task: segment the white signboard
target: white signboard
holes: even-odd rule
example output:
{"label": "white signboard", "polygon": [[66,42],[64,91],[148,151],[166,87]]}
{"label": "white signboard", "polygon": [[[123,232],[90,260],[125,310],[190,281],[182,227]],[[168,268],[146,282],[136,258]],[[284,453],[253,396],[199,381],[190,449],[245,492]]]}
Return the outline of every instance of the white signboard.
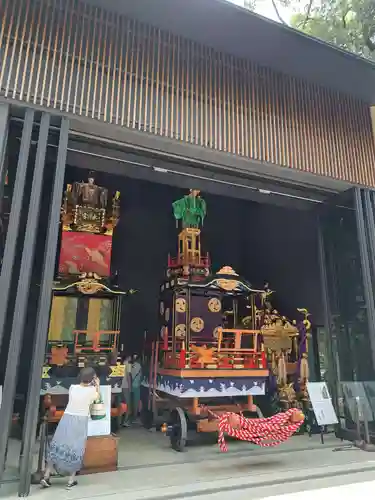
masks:
{"label": "white signboard", "polygon": [[111,385],[105,385],[100,387],[100,391],[105,410],[105,417],[99,420],[95,420],[89,419],[88,428],[88,436],[100,436],[109,435],[111,432]]}
{"label": "white signboard", "polygon": [[307,389],[316,419],[319,426],[324,426],[328,425],[337,424],[338,421],[327,386],[325,382],[307,382]]}
{"label": "white signboard", "polygon": [[345,399],[345,403],[350,413],[351,418],[355,422],[357,419],[357,414],[360,421],[365,421],[363,420],[372,421],[373,419],[373,413],[371,409],[369,401],[366,394],[364,386],[362,382],[343,382],[342,387]]}

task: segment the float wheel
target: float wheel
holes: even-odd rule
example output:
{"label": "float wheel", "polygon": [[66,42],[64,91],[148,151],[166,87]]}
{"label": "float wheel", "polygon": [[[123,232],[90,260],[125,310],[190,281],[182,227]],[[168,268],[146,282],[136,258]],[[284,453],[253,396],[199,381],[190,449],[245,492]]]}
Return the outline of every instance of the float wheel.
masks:
{"label": "float wheel", "polygon": [[187,442],[187,421],[184,410],[178,407],[172,411],[171,416],[171,423],[170,438],[171,446],[174,450],[179,452],[183,452],[186,446]]}

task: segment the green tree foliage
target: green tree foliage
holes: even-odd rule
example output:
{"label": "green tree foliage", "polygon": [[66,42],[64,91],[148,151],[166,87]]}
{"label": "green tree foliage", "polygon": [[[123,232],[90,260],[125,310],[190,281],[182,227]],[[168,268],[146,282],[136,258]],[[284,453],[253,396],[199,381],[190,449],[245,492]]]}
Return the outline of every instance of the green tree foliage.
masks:
{"label": "green tree foliage", "polygon": [[301,30],[308,34],[329,42],[342,48],[367,58],[375,60],[375,0],[323,0],[317,3],[312,2],[304,6],[302,10],[293,15],[291,19],[291,26]]}
{"label": "green tree foliage", "polygon": [[[272,5],[278,19],[282,22],[313,36],[352,52],[375,61],[375,0],[251,0],[249,7],[256,12],[257,2],[268,2]],[[282,7],[290,9],[294,12],[289,21],[279,14]]]}

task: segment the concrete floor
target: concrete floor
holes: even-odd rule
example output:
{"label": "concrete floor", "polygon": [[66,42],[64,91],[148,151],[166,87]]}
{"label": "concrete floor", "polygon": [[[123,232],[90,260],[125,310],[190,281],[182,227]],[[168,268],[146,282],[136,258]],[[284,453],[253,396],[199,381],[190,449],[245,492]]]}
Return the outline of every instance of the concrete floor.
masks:
{"label": "concrete floor", "polygon": [[[251,498],[264,498],[265,493],[269,496],[286,489],[290,491],[309,481],[324,481],[327,476],[338,477],[343,481],[351,474],[356,477],[375,471],[375,461],[371,460],[373,455],[355,449],[347,451],[333,452],[334,447],[340,447],[341,443],[332,436],[327,436],[325,444],[321,445],[319,436],[297,436],[277,448],[260,448],[248,443],[229,441],[229,453],[221,453],[213,436],[203,436],[193,442],[184,453],[177,453],[170,448],[168,439],[159,432],[150,432],[140,427],[120,430],[119,469],[116,473],[100,474],[80,477],[78,488],[68,493],[63,489],[64,479],[56,479],[53,490],[43,491],[33,487],[33,494],[42,500],[50,498],[52,491],[56,500],[90,498],[114,499],[126,496],[127,500],[170,498],[182,498],[199,496],[214,500],[221,494],[234,490],[239,492],[251,489]],[[8,477],[17,470],[17,443],[12,443],[9,454]],[[0,498],[15,498],[16,483],[7,483],[0,488]]]}

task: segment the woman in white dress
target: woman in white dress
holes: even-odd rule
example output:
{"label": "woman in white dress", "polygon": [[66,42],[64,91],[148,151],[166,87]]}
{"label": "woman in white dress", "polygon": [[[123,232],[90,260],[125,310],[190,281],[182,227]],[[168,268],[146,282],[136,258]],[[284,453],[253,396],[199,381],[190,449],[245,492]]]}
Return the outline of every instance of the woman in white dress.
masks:
{"label": "woman in white dress", "polygon": [[99,387],[99,381],[93,368],[84,368],[80,373],[79,380],[79,384],[71,385],[69,389],[69,400],[63,416],[60,421],[50,444],[47,457],[47,466],[41,484],[43,488],[51,487],[50,478],[53,469],[60,474],[69,476],[67,487],[68,490],[77,485],[76,474],[82,467],[86,445],[88,428],[88,421],[90,417],[90,408],[94,401],[100,396]]}

